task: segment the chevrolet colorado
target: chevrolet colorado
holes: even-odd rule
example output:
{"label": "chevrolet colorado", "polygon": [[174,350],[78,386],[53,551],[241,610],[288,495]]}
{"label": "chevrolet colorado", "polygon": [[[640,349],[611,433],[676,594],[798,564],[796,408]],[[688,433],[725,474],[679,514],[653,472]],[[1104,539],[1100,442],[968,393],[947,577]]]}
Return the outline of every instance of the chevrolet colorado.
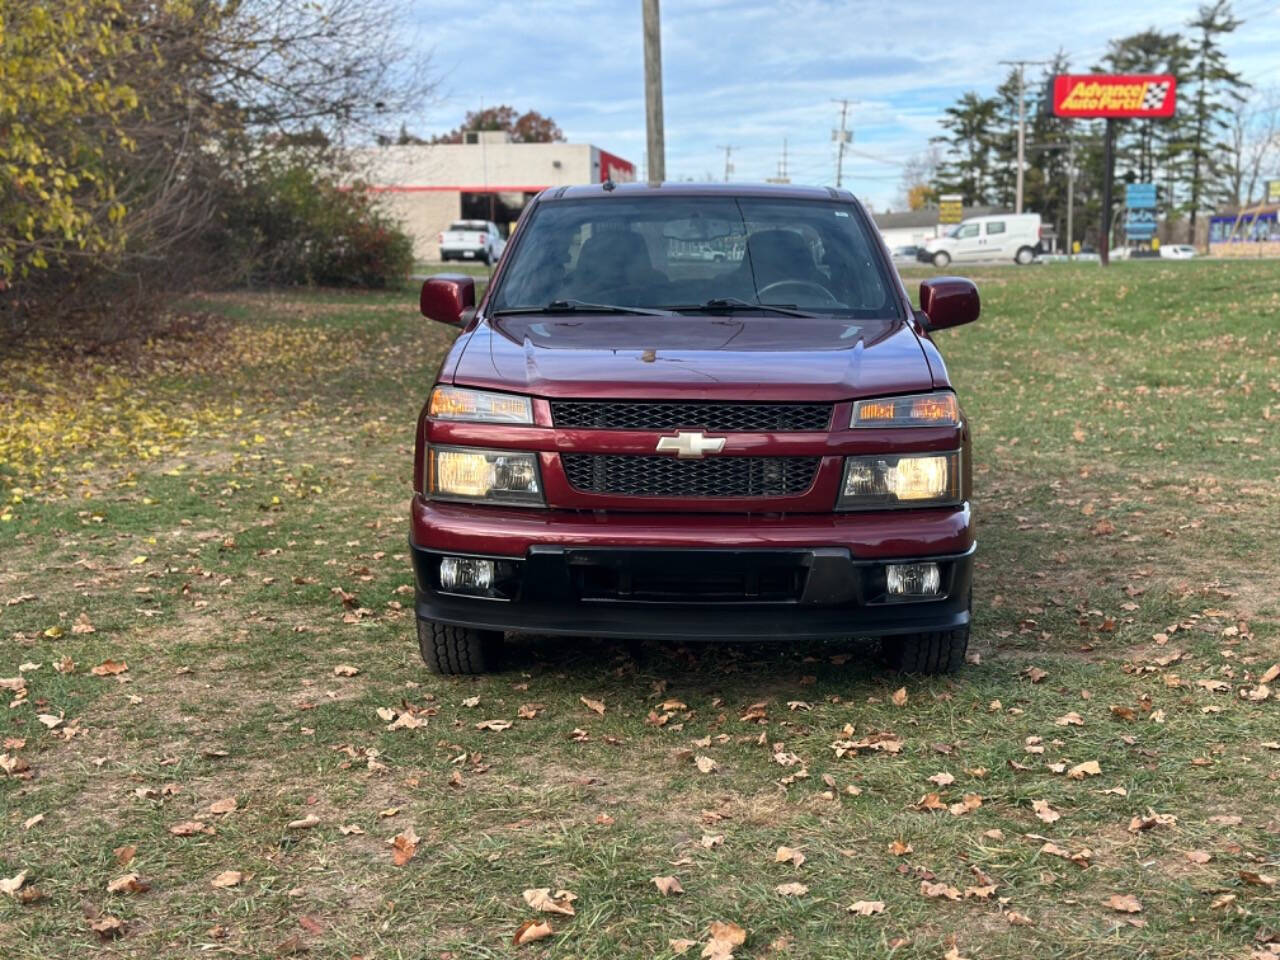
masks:
{"label": "chevrolet colorado", "polygon": [[970,432],[931,333],[978,318],[979,294],[970,281],[946,276],[924,280],[915,310],[866,211],[848,191],[783,186],[608,184],[547,189],[528,204],[479,306],[472,277],[444,274],[424,282],[419,305],[424,316],[460,327],[418,418],[410,534],[420,649],[429,669],[450,675],[494,668],[504,632],[691,640],[755,640],[878,636],[896,668],[925,673],[955,670],[963,663],[969,635],[974,538],[970,509]]}

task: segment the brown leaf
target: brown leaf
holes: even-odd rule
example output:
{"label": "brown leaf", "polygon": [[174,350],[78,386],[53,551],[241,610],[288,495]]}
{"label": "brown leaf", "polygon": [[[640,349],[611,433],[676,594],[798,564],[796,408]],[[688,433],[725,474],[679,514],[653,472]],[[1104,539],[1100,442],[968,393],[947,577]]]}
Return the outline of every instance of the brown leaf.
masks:
{"label": "brown leaf", "polygon": [[340,677],[355,677],[360,673],[360,669],[354,665],[346,664],[338,664],[333,669],[333,675]]}
{"label": "brown leaf", "polygon": [[1238,874],[1244,883],[1257,886],[1274,887],[1278,883],[1277,878],[1273,876],[1252,871],[1242,870]]}
{"label": "brown leaf", "polygon": [[486,730],[496,732],[502,732],[512,727],[512,722],[504,720],[495,719],[493,720],[482,721],[475,724],[475,729],[480,730]]}
{"label": "brown leaf", "polygon": [[943,803],[939,795],[935,793],[928,793],[921,797],[919,801],[914,805],[914,809],[925,811],[939,811],[947,809],[947,805]]}
{"label": "brown leaf", "polygon": [[862,916],[869,916],[884,913],[886,904],[882,901],[867,901],[859,900],[847,907],[847,912]]}
{"label": "brown leaf", "polygon": [[908,694],[905,687],[901,687],[891,695],[891,701],[895,706],[902,707],[907,705],[908,701]]}
{"label": "brown leaf", "polygon": [[1111,894],[1103,903],[1111,909],[1117,912],[1132,913],[1141,912],[1143,908],[1141,903],[1134,895],[1129,895]]}
{"label": "brown leaf", "polygon": [[113,849],[113,855],[116,861],[119,866],[126,866],[135,856],[138,848],[134,845],[124,845]]}
{"label": "brown leaf", "polygon": [[286,825],[287,829],[296,830],[300,830],[313,828],[321,823],[321,819],[312,813],[303,818],[291,821]]}
{"label": "brown leaf", "polygon": [[1044,681],[1048,675],[1047,671],[1037,667],[1033,666],[1024,669],[1023,674],[1034,684],[1038,684]]}
{"label": "brown leaf", "polygon": [[962,899],[960,891],[954,887],[940,882],[932,882],[922,879],[919,892],[926,897],[937,898],[945,898],[954,901],[958,901]]}
{"label": "brown leaf", "polygon": [[710,960],[727,960],[732,957],[732,952],[734,948],[745,943],[747,933],[743,928],[732,922],[713,921],[708,929],[709,939],[702,952],[701,956]]}
{"label": "brown leaf", "polygon": [[779,846],[776,851],[775,856],[775,863],[790,862],[796,867],[802,866],[806,859],[804,853],[797,849],[792,848],[788,846]]}
{"label": "brown leaf", "polygon": [[605,714],[605,703],[601,700],[580,696],[580,702],[590,710],[601,716]]}
{"label": "brown leaf", "polygon": [[1046,823],[1053,823],[1061,818],[1061,814],[1052,808],[1048,801],[1042,799],[1033,801],[1032,806],[1038,819]]}
{"label": "brown leaf", "polygon": [[707,756],[700,755],[695,758],[695,763],[699,771],[705,774],[709,774],[719,769],[718,763],[713,759]]}
{"label": "brown leaf", "polygon": [[1101,769],[1097,760],[1090,760],[1077,765],[1071,768],[1067,773],[1068,779],[1081,780],[1088,776],[1096,776],[1101,774]]}
{"label": "brown leaf", "polygon": [[656,876],[651,878],[651,880],[662,895],[667,896],[674,894],[683,894],[684,890],[678,879],[674,876]]}
{"label": "brown leaf", "polygon": [[960,802],[952,803],[948,809],[952,816],[963,816],[982,806],[982,797],[978,794],[965,794]]}
{"label": "brown leaf", "polygon": [[245,875],[240,871],[232,870],[228,870],[220,873],[213,878],[211,882],[214,887],[227,888],[240,885],[245,880]]}
{"label": "brown leaf", "polygon": [[1060,726],[1084,726],[1084,719],[1076,711],[1071,711],[1064,715],[1055,719],[1054,724]]}
{"label": "brown leaf", "polygon": [[86,612],[82,612],[77,617],[72,626],[72,633],[78,635],[90,634],[95,632],[95,627],[91,622]]}
{"label": "brown leaf", "polygon": [[808,886],[802,883],[796,882],[788,882],[776,886],[775,890],[778,894],[786,896],[803,896],[807,894],[809,890]]}
{"label": "brown leaf", "polygon": [[989,899],[996,891],[999,885],[993,884],[977,886],[970,886],[965,888],[964,895],[966,899]]}
{"label": "brown leaf", "polygon": [[216,815],[224,815],[236,811],[238,807],[238,803],[236,797],[228,797],[211,803],[208,811]]}
{"label": "brown leaf", "polygon": [[1280,661],[1266,670],[1258,679],[1258,683],[1264,685],[1280,679]]}
{"label": "brown leaf", "polygon": [[543,912],[555,913],[567,916],[574,916],[576,911],[571,903],[578,898],[575,894],[567,890],[557,890],[553,896],[550,888],[533,888],[522,891],[522,897],[531,908]]}
{"label": "brown leaf", "polygon": [[931,782],[940,787],[945,787],[954,783],[955,779],[953,775],[947,772],[939,772],[927,778],[929,782]]}
{"label": "brown leaf", "polygon": [[393,861],[396,866],[404,866],[415,856],[420,839],[416,834],[411,825],[401,833],[396,835],[392,840],[393,854]]}
{"label": "brown leaf", "polygon": [[531,920],[525,922],[518,927],[513,937],[512,944],[518,946],[552,936],[554,932],[549,922],[545,921]]}
{"label": "brown leaf", "polygon": [[675,955],[682,955],[688,951],[692,946],[696,945],[697,941],[686,939],[669,939],[669,946]]}
{"label": "brown leaf", "polygon": [[90,922],[90,929],[104,941],[121,936],[126,932],[126,926],[124,921],[116,917],[108,915],[103,915]]}
{"label": "brown leaf", "polygon": [[6,895],[13,896],[20,890],[26,881],[27,871],[23,870],[14,876],[8,878],[0,877],[0,892]]}
{"label": "brown leaf", "polygon": [[913,846],[900,840],[894,840],[889,845],[888,849],[891,854],[895,856],[904,856],[913,852]]}
{"label": "brown leaf", "polygon": [[293,934],[275,947],[274,952],[275,956],[291,956],[303,954],[309,952],[309,948],[304,942],[299,934]]}
{"label": "brown leaf", "polygon": [[201,821],[185,821],[173,825],[169,829],[170,833],[177,836],[191,836],[197,833],[203,833],[212,834],[216,832]]}
{"label": "brown leaf", "polygon": [[128,671],[128,667],[127,662],[108,659],[101,664],[92,668],[90,672],[96,676],[105,676],[121,674]]}
{"label": "brown leaf", "polygon": [[1188,861],[1198,864],[1205,864],[1210,862],[1212,858],[1211,854],[1205,851],[1197,850],[1194,850],[1185,852],[1185,856]]}
{"label": "brown leaf", "polygon": [[109,881],[106,888],[109,893],[144,893],[150,889],[150,884],[142,879],[137,873],[128,873]]}

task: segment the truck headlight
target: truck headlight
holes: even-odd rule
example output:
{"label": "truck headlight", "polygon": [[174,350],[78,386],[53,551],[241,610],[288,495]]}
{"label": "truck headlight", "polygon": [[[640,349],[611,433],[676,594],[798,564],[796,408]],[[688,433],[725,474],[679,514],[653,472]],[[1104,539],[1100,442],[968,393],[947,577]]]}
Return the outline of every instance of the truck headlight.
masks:
{"label": "truck headlight", "polygon": [[958,405],[954,392],[938,392],[881,399],[859,400],[854,403],[850,427],[869,427],[956,426],[960,423]]}
{"label": "truck headlight", "polygon": [[933,506],[960,503],[959,452],[850,457],[845,460],[844,476],[837,508],[848,510]]}
{"label": "truck headlight", "polygon": [[432,392],[427,412],[431,418],[440,420],[513,424],[533,424],[530,398],[526,396],[485,391],[443,385],[436,386]]}
{"label": "truck headlight", "polygon": [[524,506],[545,506],[541,485],[536,453],[439,446],[431,446],[428,451],[427,496],[439,500],[454,500]]}

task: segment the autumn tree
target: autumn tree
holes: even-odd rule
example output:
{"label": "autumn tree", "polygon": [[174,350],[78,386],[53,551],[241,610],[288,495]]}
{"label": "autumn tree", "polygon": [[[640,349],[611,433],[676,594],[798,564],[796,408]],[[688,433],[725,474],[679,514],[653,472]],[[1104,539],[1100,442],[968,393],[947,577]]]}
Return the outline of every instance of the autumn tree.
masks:
{"label": "autumn tree", "polygon": [[521,113],[511,106],[501,105],[467,113],[461,125],[448,133],[434,137],[433,143],[463,143],[466,132],[475,131],[503,131],[509,134],[514,142],[528,143],[563,142],[565,138],[563,132],[552,119],[532,110]]}

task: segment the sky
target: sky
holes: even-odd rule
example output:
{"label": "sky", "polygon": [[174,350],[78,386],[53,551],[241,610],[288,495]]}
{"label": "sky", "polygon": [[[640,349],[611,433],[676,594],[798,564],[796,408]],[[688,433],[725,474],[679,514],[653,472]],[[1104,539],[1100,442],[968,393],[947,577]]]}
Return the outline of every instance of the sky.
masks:
{"label": "sky", "polygon": [[[662,0],[662,45],[667,179],[724,179],[726,145],[732,146],[730,180],[759,181],[778,174],[785,137],[792,182],[835,184],[836,153],[833,137],[844,98],[854,139],[844,158],[843,183],[879,211],[898,204],[903,159],[927,149],[943,110],[968,89],[989,95],[1007,74],[999,60],[1047,59],[1062,48],[1076,71],[1085,72],[1104,53],[1107,41],[1151,27],[1171,32],[1195,14],[1197,0],[1074,0],[1070,3],[997,0],[858,2],[818,0]],[[455,128],[467,111],[501,103],[553,117],[571,142],[589,142],[632,161],[643,175],[645,140],[641,0],[483,0],[465,5],[435,0],[411,0],[412,14],[405,35],[418,49],[429,50],[438,84],[435,99],[406,122],[420,136]],[[1259,88],[1280,87],[1280,0],[1237,0],[1233,10],[1246,22],[1226,44],[1231,65]]]}

